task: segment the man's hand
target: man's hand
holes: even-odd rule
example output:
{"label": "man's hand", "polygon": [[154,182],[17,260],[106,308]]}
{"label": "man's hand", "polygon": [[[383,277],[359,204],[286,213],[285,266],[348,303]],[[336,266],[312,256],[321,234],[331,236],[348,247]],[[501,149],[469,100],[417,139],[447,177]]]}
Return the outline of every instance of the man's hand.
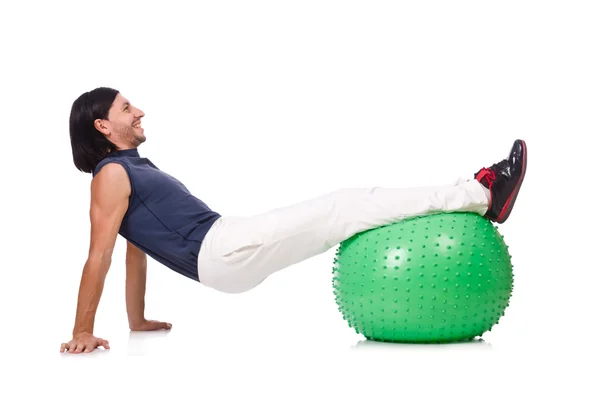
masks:
{"label": "man's hand", "polygon": [[76,334],[70,342],[66,343],[62,343],[60,351],[61,353],[65,352],[78,354],[83,352],[88,353],[99,347],[103,347],[105,349],[110,349],[109,342],[106,340],[98,338],[91,334],[86,332],[81,332],[83,333]]}
{"label": "man's hand", "polygon": [[131,331],[151,331],[163,329],[167,329],[167,330],[171,329],[172,325],[171,323],[155,321],[156,320],[144,320],[142,323],[133,325],[130,327]]}

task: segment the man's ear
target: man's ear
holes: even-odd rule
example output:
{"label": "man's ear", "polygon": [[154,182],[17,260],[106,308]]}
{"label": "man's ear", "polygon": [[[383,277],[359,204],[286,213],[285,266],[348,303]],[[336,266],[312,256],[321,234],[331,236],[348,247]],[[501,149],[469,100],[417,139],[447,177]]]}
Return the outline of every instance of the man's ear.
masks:
{"label": "man's ear", "polygon": [[100,119],[96,119],[94,122],[94,127],[101,133],[105,135],[108,135],[109,132],[106,124],[106,120]]}

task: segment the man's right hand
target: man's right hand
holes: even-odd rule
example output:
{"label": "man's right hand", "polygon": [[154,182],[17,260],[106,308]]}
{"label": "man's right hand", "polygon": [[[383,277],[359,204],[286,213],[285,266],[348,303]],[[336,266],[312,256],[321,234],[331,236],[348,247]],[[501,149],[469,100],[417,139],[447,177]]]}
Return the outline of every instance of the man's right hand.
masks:
{"label": "man's right hand", "polygon": [[70,342],[61,344],[60,352],[76,353],[77,354],[82,352],[87,353],[91,352],[98,347],[102,347],[105,349],[110,349],[108,341],[100,338],[98,338],[91,334],[86,332],[81,332],[83,333],[76,334]]}

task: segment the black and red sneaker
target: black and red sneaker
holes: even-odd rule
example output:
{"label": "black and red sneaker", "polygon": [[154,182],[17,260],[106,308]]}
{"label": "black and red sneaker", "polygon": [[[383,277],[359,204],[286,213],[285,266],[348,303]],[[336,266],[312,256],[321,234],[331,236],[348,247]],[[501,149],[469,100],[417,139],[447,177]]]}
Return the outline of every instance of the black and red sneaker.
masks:
{"label": "black and red sneaker", "polygon": [[516,140],[507,158],[489,167],[482,168],[475,175],[475,179],[479,181],[484,186],[490,190],[491,199],[488,211],[486,212],[485,217],[497,223],[504,223],[509,216],[512,210],[524,178],[527,166],[527,149],[524,140]]}

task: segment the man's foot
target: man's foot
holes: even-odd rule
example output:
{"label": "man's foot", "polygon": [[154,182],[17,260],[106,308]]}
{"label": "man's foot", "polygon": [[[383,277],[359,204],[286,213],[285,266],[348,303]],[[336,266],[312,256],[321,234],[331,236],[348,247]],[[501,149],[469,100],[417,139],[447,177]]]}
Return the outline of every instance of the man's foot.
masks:
{"label": "man's foot", "polygon": [[524,140],[516,140],[507,158],[489,167],[482,168],[475,174],[475,178],[484,186],[490,190],[490,206],[484,217],[498,223],[503,223],[510,215],[518,194],[526,172],[527,164],[527,149]]}

